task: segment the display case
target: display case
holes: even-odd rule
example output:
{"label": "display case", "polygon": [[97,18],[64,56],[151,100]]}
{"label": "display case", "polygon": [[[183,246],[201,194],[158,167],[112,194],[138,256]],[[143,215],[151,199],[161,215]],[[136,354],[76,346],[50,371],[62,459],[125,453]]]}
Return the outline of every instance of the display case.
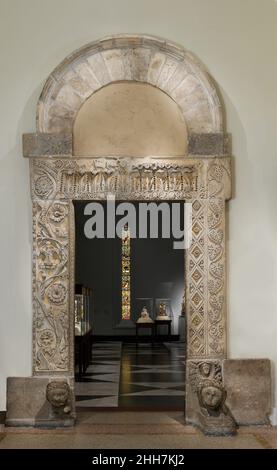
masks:
{"label": "display case", "polygon": [[77,284],[75,287],[74,311],[75,321],[75,336],[80,336],[84,335],[91,329],[90,312],[90,307],[91,289],[86,287],[82,285]]}
{"label": "display case", "polygon": [[141,318],[146,318],[146,316],[141,314],[143,314],[143,312],[147,312],[152,322],[154,320],[153,315],[153,298],[136,298],[135,309],[135,313],[134,318],[135,322],[142,321]]}
{"label": "display case", "polygon": [[155,320],[162,321],[167,321],[172,320],[173,316],[173,314],[171,304],[171,299],[169,298],[156,298],[155,301]]}

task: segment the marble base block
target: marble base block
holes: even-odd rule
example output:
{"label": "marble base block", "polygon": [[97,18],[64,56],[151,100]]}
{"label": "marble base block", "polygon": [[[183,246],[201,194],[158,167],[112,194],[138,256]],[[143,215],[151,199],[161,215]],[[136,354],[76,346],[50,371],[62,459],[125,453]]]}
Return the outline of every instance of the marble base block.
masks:
{"label": "marble base block", "polygon": [[258,425],[269,424],[269,416],[271,412],[271,365],[269,359],[228,359],[223,361],[223,378],[224,386],[227,392],[227,398],[226,402],[232,413],[236,421],[240,425]]}
{"label": "marble base block", "polygon": [[[7,401],[6,426],[23,426],[46,427],[62,427],[73,426],[75,422],[75,417],[74,402],[72,405],[72,409],[70,413],[66,415],[56,415],[51,405],[46,398],[46,388],[49,382],[56,379],[48,377],[9,377],[7,380]],[[69,386],[72,388],[72,379],[68,379]]]}

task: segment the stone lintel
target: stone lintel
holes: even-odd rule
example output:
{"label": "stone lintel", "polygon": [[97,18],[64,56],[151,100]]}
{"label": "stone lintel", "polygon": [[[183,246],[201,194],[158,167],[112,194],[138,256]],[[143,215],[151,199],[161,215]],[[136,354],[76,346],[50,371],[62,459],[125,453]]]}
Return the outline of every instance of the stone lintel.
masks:
{"label": "stone lintel", "polygon": [[51,156],[72,156],[72,134],[70,133],[55,134],[45,133],[32,133],[28,134],[23,134],[23,153],[24,157]]}
{"label": "stone lintel", "polygon": [[230,154],[230,137],[228,134],[220,133],[194,133],[189,136],[188,149],[188,153],[192,155],[219,156],[225,156]]}
{"label": "stone lintel", "polygon": [[63,426],[61,427],[73,426],[75,421],[75,412],[73,408],[71,413],[65,416],[56,415],[46,397],[46,387],[51,380],[67,380],[72,391],[74,384],[73,379],[63,377],[59,378],[51,377],[9,377],[7,380],[7,401],[6,426],[29,426],[44,427],[42,426],[52,427]]}
{"label": "stone lintel", "polygon": [[260,425],[269,424],[269,416],[271,413],[272,393],[271,386],[271,365],[269,359],[227,359],[223,361],[223,380],[224,386],[227,392],[227,398],[226,402],[232,413],[238,425]]}

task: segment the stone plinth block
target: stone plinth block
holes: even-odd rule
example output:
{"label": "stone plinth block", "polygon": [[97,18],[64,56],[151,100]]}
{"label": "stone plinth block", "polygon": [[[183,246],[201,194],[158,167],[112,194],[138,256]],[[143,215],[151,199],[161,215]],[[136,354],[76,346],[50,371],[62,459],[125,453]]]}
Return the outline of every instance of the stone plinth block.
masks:
{"label": "stone plinth block", "polygon": [[269,359],[228,359],[223,362],[223,378],[224,386],[227,392],[227,398],[226,402],[232,413],[237,423],[243,425],[260,425],[269,423],[269,416],[271,412],[271,367]]}
{"label": "stone plinth block", "polygon": [[72,133],[64,134],[34,133],[32,134],[23,134],[23,153],[24,157],[49,156],[72,156]]}
{"label": "stone plinth block", "polygon": [[189,140],[188,147],[189,154],[200,155],[205,155],[218,156],[225,155],[230,152],[230,140],[228,135],[221,133],[194,133],[189,136]]}
{"label": "stone plinth block", "polygon": [[[75,418],[74,411],[74,403],[72,403],[72,408],[66,416],[61,413],[57,413],[47,399],[46,394],[47,385],[54,379],[47,377],[24,377],[20,378],[11,377],[7,379],[7,403],[6,426],[34,426],[41,427],[45,426],[49,427],[66,426],[70,426],[74,425]],[[73,383],[69,379],[69,385],[72,390]]]}

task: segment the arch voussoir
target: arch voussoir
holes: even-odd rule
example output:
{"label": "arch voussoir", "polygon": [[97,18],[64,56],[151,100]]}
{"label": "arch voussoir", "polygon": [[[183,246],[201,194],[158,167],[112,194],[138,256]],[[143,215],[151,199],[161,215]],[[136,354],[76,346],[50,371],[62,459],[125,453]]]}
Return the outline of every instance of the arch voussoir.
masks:
{"label": "arch voussoir", "polygon": [[82,105],[91,95],[104,86],[119,81],[137,81],[151,84],[168,94],[180,107],[190,132],[201,132],[214,133],[223,131],[222,107],[214,85],[208,73],[200,62],[189,52],[182,48],[170,43],[148,36],[124,36],[111,37],[84,47],[67,57],[54,71],[47,80],[40,98],[37,113],[37,130],[41,132],[64,133],[72,129],[76,115]]}

